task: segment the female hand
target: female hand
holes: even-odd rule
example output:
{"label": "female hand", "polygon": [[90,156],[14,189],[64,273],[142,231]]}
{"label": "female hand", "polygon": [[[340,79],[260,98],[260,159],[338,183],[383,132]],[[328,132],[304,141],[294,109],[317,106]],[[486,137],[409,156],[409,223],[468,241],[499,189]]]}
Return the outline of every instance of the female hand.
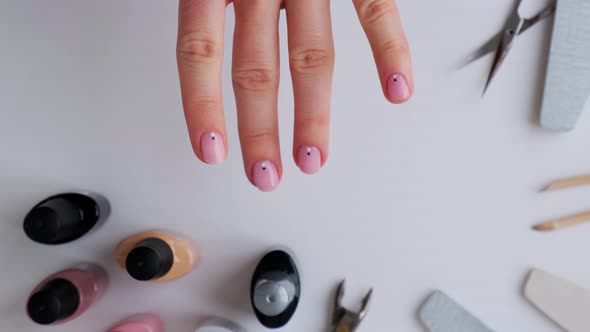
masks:
{"label": "female hand", "polygon": [[[277,118],[277,98],[279,78],[279,51],[278,30],[279,12],[283,8],[287,11],[289,62],[292,77],[295,107],[293,157],[302,172],[309,174],[317,172],[327,160],[332,81],[334,57],[329,0],[180,0],[177,58],[184,111],[192,146],[197,156],[205,163],[216,164],[226,160],[227,142],[223,111],[221,84],[225,7],[232,1],[235,11],[235,25],[233,49],[232,77],[237,107],[239,134],[245,170],[250,181],[262,191],[271,191],[277,187],[282,175]],[[413,88],[410,53],[394,0],[352,0],[369,41],[385,97],[392,103],[403,103],[411,97]]]}

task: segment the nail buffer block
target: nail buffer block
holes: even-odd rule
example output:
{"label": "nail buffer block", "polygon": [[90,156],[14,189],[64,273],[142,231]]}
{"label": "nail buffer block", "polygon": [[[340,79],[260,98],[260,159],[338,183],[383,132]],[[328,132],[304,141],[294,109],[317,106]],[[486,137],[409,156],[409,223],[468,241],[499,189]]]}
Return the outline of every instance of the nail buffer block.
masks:
{"label": "nail buffer block", "polygon": [[479,320],[443,292],[439,291],[435,291],[424,301],[419,310],[419,315],[420,319],[430,332],[493,332],[493,330],[486,326]]}
{"label": "nail buffer block", "polygon": [[570,282],[541,270],[536,269],[531,271],[525,284],[524,293],[525,297],[541,311],[567,331],[572,332],[586,332],[590,331],[590,315],[588,315],[588,308],[590,308],[590,291],[582,288]]}
{"label": "nail buffer block", "polygon": [[562,131],[569,131],[574,128],[584,108],[590,108],[590,23],[590,0],[558,0],[556,12],[546,77],[544,93],[541,111],[541,127],[551,130]]}

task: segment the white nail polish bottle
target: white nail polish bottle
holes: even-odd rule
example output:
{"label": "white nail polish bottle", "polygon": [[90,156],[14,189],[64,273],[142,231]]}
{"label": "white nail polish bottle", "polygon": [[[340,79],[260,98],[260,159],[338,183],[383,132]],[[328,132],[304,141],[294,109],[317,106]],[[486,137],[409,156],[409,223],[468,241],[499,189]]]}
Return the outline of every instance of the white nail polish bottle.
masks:
{"label": "white nail polish bottle", "polygon": [[234,323],[228,320],[220,318],[210,318],[202,323],[196,330],[195,332],[246,332],[246,330]]}

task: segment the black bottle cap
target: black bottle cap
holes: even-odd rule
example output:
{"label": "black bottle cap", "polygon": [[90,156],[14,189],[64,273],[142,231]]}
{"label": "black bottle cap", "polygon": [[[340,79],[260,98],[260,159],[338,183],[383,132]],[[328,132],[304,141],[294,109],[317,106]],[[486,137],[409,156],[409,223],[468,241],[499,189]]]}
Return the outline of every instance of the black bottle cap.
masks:
{"label": "black bottle cap", "polygon": [[26,234],[33,241],[45,244],[60,244],[69,242],[79,238],[89,231],[98,222],[97,207],[96,202],[91,198],[87,196],[79,194],[61,194],[46,199],[35,206],[25,217],[23,227]]}
{"label": "black bottle cap", "polygon": [[131,250],[127,256],[125,264],[128,272],[135,280],[146,281],[156,279],[161,277],[168,273],[172,267],[174,259],[174,254],[170,246],[165,241],[158,238],[149,238],[137,244],[134,249]]}
{"label": "black bottle cap", "polygon": [[39,324],[48,325],[67,318],[74,314],[78,308],[80,301],[79,293],[76,287],[70,282],[64,279],[56,279],[49,282],[44,286],[39,291],[32,295],[28,302],[27,307],[28,314],[33,321]]}

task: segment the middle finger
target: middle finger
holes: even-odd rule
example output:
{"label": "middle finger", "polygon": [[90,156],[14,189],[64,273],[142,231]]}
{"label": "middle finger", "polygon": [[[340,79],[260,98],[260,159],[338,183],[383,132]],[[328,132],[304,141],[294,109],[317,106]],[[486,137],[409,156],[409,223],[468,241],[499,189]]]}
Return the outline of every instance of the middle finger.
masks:
{"label": "middle finger", "polygon": [[263,191],[273,191],[279,183],[282,169],[279,147],[277,115],[277,100],[279,76],[279,59],[278,24],[281,0],[234,0],[236,18],[234,38],[232,76],[238,116],[238,126],[245,170],[251,182],[259,189]]}

